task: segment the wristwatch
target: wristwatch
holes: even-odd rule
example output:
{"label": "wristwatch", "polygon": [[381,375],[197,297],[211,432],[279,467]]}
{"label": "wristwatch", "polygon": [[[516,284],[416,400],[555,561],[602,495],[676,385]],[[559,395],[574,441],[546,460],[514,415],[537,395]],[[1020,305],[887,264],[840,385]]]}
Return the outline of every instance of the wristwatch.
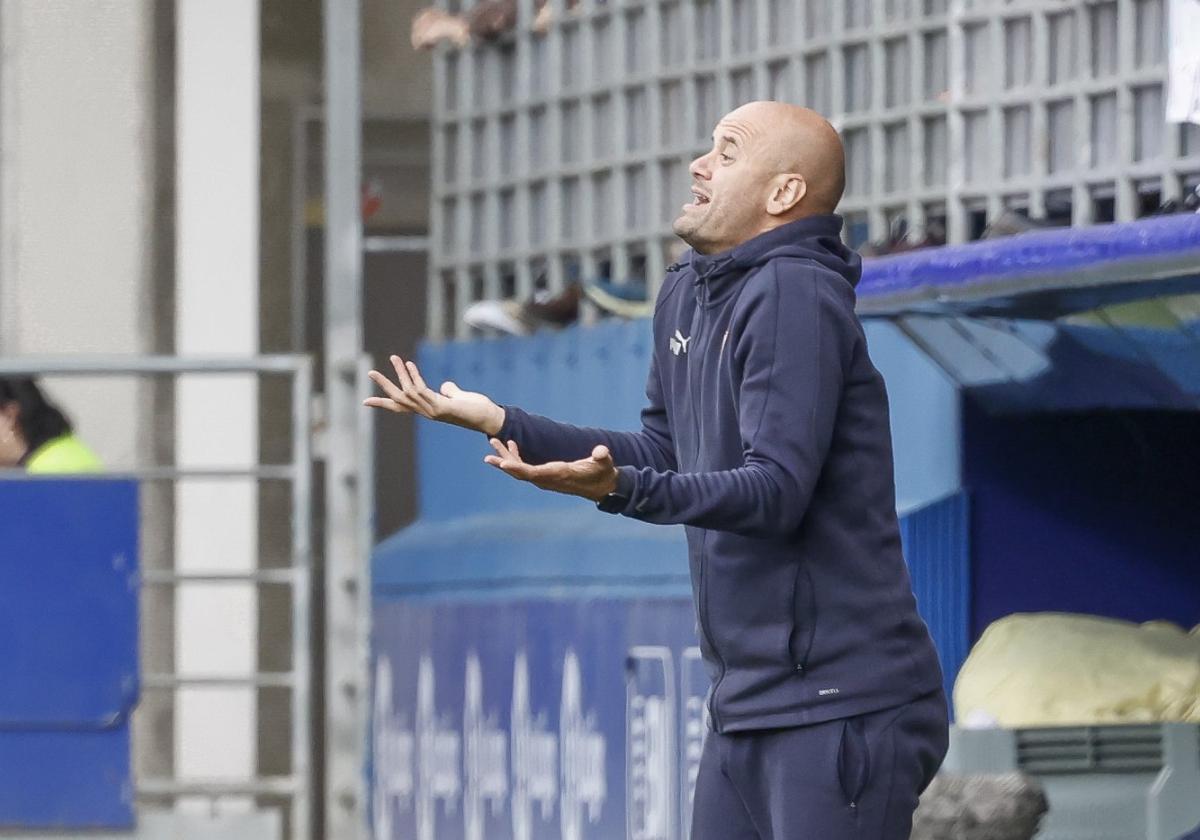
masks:
{"label": "wristwatch", "polygon": [[617,475],[617,485],[615,489],[596,503],[598,509],[603,512],[615,514],[624,511],[627,507],[632,495],[634,480],[633,475],[624,470],[619,469]]}

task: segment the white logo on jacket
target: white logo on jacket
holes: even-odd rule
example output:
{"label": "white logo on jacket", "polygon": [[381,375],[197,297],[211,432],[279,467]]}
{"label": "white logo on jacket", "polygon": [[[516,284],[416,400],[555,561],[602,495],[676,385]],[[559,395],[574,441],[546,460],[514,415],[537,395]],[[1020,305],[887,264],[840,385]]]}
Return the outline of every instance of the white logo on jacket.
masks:
{"label": "white logo on jacket", "polygon": [[677,329],[673,337],[669,338],[669,347],[672,353],[677,356],[687,353],[689,344],[692,339],[683,337],[679,329]]}

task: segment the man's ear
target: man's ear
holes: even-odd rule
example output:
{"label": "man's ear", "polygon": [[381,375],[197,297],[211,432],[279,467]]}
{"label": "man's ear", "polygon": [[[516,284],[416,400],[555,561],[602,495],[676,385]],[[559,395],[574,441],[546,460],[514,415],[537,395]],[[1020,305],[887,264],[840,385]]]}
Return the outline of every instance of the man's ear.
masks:
{"label": "man's ear", "polygon": [[807,194],[807,183],[804,177],[798,174],[786,174],[778,177],[768,198],[767,207],[767,212],[772,215],[782,215],[788,212],[798,205]]}

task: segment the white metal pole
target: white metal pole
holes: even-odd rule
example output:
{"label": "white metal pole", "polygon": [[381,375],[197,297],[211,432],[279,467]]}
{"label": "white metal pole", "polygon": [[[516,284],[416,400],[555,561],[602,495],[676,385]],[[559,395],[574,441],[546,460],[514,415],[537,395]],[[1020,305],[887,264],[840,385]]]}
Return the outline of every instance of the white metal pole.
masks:
{"label": "white metal pole", "polygon": [[325,160],[325,384],[328,424],[326,476],[325,630],[326,634],[325,807],[326,837],[340,840],[367,838],[365,763],[368,668],[367,613],[369,609],[368,548],[363,533],[363,474],[359,390],[356,384],[362,346],[362,232],[360,206],[361,149],[360,0],[324,0]]}
{"label": "white metal pole", "polygon": [[292,670],[294,682],[291,691],[292,706],[291,767],[298,786],[292,801],[291,835],[294,840],[312,840],[311,824],[313,787],[312,780],[312,703],[314,695],[312,681],[311,593],[312,589],[312,483],[311,420],[312,372],[310,360],[306,357],[292,379],[293,440],[292,445],[292,508],[291,512],[292,570],[295,576],[292,592],[292,626],[293,640]]}

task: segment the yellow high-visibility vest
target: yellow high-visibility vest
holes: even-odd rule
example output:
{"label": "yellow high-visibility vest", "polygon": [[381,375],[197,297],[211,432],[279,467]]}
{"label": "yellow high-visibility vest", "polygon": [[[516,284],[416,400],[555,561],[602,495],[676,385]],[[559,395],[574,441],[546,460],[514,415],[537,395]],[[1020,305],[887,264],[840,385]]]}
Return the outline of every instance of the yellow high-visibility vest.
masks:
{"label": "yellow high-visibility vest", "polygon": [[62,474],[99,472],[103,467],[95,454],[80,440],[71,434],[52,439],[41,446],[26,460],[26,471],[31,474]]}

